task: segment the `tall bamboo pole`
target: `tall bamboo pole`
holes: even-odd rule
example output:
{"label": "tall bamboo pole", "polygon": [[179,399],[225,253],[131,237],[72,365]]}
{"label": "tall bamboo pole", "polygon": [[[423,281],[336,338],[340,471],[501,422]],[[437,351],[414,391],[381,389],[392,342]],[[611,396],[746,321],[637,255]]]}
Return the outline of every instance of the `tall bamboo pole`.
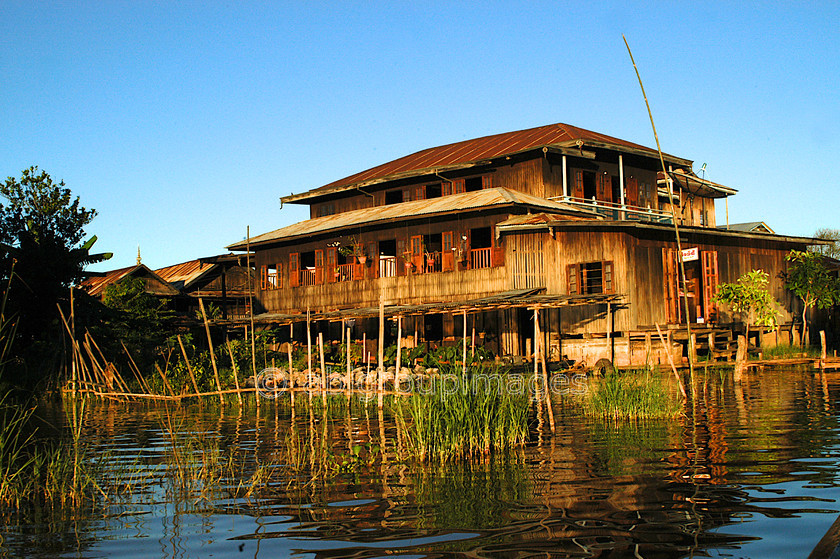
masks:
{"label": "tall bamboo pole", "polygon": [[[250,225],[246,226],[246,262],[248,282],[249,304],[251,344],[252,367],[252,371],[254,382],[256,408],[259,408],[260,403],[256,364],[255,335],[253,300],[253,295],[254,287],[252,284],[252,277],[250,263]],[[246,328],[246,337],[247,335],[247,326]]]}
{"label": "tall bamboo pole", "polygon": [[182,340],[179,333],[177,337],[182,353],[184,357],[191,380],[196,394],[199,394],[199,389],[197,385],[196,379],[188,357]]}
{"label": "tall bamboo pole", "polygon": [[238,380],[238,369],[229,339],[225,341],[231,361],[231,366],[233,371],[237,395],[238,402],[241,407],[242,404],[242,398],[240,390],[240,386]]}
{"label": "tall bamboo pole", "polygon": [[[666,168],[651,110],[642,82],[639,71],[637,67],[630,48],[626,38],[622,35],[639,82],[641,91],[647,108],[656,143],[663,174],[668,179],[668,188],[669,204],[671,209],[677,248],[677,252],[679,257],[679,266],[683,289],[683,293],[688,293],[684,262],[683,263],[680,234],[677,216],[673,198],[673,182]],[[690,316],[688,298],[686,295],[684,299],[686,328],[689,340],[689,345],[691,346],[691,337]],[[693,390],[693,378],[694,373],[692,357],[693,347],[689,348],[689,356],[688,360]]]}
{"label": "tall bamboo pole", "polygon": [[380,410],[383,408],[384,402],[383,389],[384,391],[384,374],[385,370],[384,357],[384,332],[385,328],[384,307],[384,287],[380,289],[379,306],[379,326],[378,349],[378,365],[377,369],[378,385],[378,406]]}
{"label": "tall bamboo pole", "polygon": [[323,332],[319,331],[318,336],[319,353],[321,370],[321,389],[322,393],[323,403],[326,404],[327,377],[326,373],[325,362],[324,346],[323,341]]}

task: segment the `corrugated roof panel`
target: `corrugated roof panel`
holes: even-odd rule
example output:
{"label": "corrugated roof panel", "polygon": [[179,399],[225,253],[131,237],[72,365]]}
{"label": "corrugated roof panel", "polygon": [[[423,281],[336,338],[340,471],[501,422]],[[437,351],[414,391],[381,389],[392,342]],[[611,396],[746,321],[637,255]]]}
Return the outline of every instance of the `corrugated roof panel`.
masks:
{"label": "corrugated roof panel", "polygon": [[[580,214],[585,212],[567,205],[504,188],[498,187],[435,198],[360,209],[302,221],[274,231],[250,238],[250,245],[254,245],[267,242],[340,230],[347,228],[374,224],[378,222],[398,220],[406,220],[419,216],[446,213],[458,210],[465,210],[502,205],[519,204],[555,212]],[[227,247],[232,250],[244,250],[247,244],[241,241]]]}
{"label": "corrugated roof panel", "polygon": [[579,140],[592,141],[649,152],[655,158],[658,152],[650,148],[603,134],[564,124],[552,124],[524,130],[492,135],[425,149],[330,183],[307,193],[313,195],[321,194],[343,187],[402,174],[456,165],[466,165],[531,149]]}

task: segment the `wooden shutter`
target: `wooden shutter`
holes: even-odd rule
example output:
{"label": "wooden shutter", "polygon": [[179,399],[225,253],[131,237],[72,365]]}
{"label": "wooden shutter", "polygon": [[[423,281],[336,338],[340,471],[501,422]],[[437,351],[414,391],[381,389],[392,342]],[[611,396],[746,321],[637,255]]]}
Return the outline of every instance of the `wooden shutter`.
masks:
{"label": "wooden shutter", "polygon": [[412,236],[410,241],[411,243],[411,261],[414,265],[414,272],[419,273],[423,271],[425,262],[424,263],[423,236]]}
{"label": "wooden shutter", "polygon": [[718,272],[717,251],[701,251],[702,268],[704,315],[706,322],[710,322],[710,317],[717,317],[717,310],[713,298],[717,292],[719,280]]}
{"label": "wooden shutter", "polygon": [[291,287],[295,287],[299,286],[300,282],[299,267],[299,253],[291,253],[289,259],[289,283]]}
{"label": "wooden shutter", "polygon": [[396,243],[397,247],[396,270],[396,276],[402,276],[406,275],[406,261],[404,257],[408,255],[406,253],[405,240],[403,239],[398,239]]}
{"label": "wooden shutter", "polygon": [[574,176],[573,186],[571,196],[575,198],[584,198],[584,185],[583,170],[576,170]]}
{"label": "wooden shutter", "polygon": [[276,288],[279,289],[283,287],[283,277],[282,272],[283,268],[282,263],[277,262],[276,267]]}
{"label": "wooden shutter", "polygon": [[611,176],[603,173],[598,173],[596,176],[596,199],[600,201],[611,202],[612,200],[612,195]]}
{"label": "wooden shutter", "polygon": [[576,264],[567,265],[567,290],[569,295],[579,294],[579,266]]}
{"label": "wooden shutter", "polygon": [[267,290],[268,280],[268,265],[264,265],[260,267],[260,290]]}
{"label": "wooden shutter", "polygon": [[324,283],[324,251],[320,249],[315,250],[315,279],[314,277],[315,284],[319,285]]}
{"label": "wooden shutter", "polygon": [[337,271],[336,265],[337,259],[337,247],[328,247],[326,253],[326,263],[325,276],[326,283],[332,283],[336,281],[335,275]]}
{"label": "wooden shutter", "polygon": [[454,190],[453,187],[453,183],[450,181],[444,181],[442,184],[442,195],[445,196],[453,194]]}
{"label": "wooden shutter", "polygon": [[453,185],[454,193],[461,193],[465,192],[465,180],[463,179],[459,179],[452,182]]}
{"label": "wooden shutter", "polygon": [[414,200],[424,200],[426,197],[426,188],[425,184],[420,186],[415,187],[415,193]]}
{"label": "wooden shutter", "polygon": [[492,175],[484,175],[481,177],[482,181],[482,189],[488,189],[493,187],[492,180]]}
{"label": "wooden shutter", "polygon": [[455,254],[453,240],[453,232],[442,232],[442,251],[441,264],[443,272],[453,271],[455,267]]}
{"label": "wooden shutter", "polygon": [[639,206],[639,195],[638,184],[636,178],[631,177],[626,180],[625,193],[625,201],[628,206]]}
{"label": "wooden shutter", "polygon": [[678,273],[677,266],[677,254],[675,249],[663,248],[663,266],[664,296],[666,315],[666,321],[673,324],[679,322]]}
{"label": "wooden shutter", "polygon": [[602,263],[603,289],[603,293],[614,293],[613,262],[611,261],[606,261]]}

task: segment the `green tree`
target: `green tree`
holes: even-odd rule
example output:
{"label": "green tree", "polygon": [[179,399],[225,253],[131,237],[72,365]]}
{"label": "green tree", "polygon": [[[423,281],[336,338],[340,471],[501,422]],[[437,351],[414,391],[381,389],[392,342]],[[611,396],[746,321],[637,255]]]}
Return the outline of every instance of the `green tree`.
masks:
{"label": "green tree", "polygon": [[750,324],[776,328],[778,315],[780,306],[769,292],[769,275],[762,270],[754,270],[744,274],[735,283],[724,283],[719,285],[718,290],[713,299],[717,302],[730,305],[731,309],[745,316],[745,321],[748,338]]}
{"label": "green tree", "polygon": [[825,256],[815,252],[791,250],[785,259],[789,263],[788,269],[781,274],[788,289],[802,300],[803,304],[802,316],[803,326],[801,341],[801,345],[805,346],[806,334],[808,329],[807,318],[807,311],[813,307],[825,309],[840,301],[840,281],[828,268]]}
{"label": "green tree", "polygon": [[809,250],[835,259],[840,259],[840,229],[820,228],[815,232],[814,237],[823,240],[831,241],[832,245],[814,245],[808,248]]}
{"label": "green tree", "polygon": [[[10,286],[7,313],[16,315],[18,320],[17,353],[26,351],[30,346],[46,343],[55,351],[45,353],[42,347],[29,354],[45,358],[48,353],[56,354],[61,348],[56,303],[66,296],[69,286],[81,279],[85,265],[109,258],[110,254],[91,255],[90,250],[96,238],[83,242],[85,235],[84,229],[96,215],[96,211],[81,206],[78,196],[74,198],[63,182],[56,184],[46,172],[31,167],[24,170],[20,179],[9,177],[0,186],[0,260],[0,278]],[[41,362],[36,369],[40,376],[47,372]]]}

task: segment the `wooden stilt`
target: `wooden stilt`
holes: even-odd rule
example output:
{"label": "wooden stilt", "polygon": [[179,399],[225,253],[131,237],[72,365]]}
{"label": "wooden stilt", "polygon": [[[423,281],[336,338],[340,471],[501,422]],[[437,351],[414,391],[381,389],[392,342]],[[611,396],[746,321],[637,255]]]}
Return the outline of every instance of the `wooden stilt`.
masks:
{"label": "wooden stilt", "polygon": [[383,408],[384,402],[383,392],[384,386],[384,374],[385,370],[384,357],[384,339],[385,331],[384,300],[384,283],[380,290],[379,303],[379,325],[378,348],[377,386],[378,388],[378,406],[380,410]]}
{"label": "wooden stilt", "polygon": [[219,393],[220,404],[224,406],[224,398],[222,394],[222,389],[220,383],[218,372],[212,341],[209,324],[203,303],[203,299],[199,297],[199,306],[203,319],[208,342],[209,351],[217,389]]}
{"label": "wooden stilt", "polygon": [[663,337],[660,327],[657,322],[656,327],[662,345],[674,375],[677,380],[682,395],[684,399],[687,399],[686,391],[682,379],[676,369],[671,353],[671,348],[670,344],[666,344],[666,338]]}
{"label": "wooden stilt", "polygon": [[539,321],[539,312],[536,308],[534,312],[535,330],[535,362],[541,361],[542,365],[542,379],[543,389],[545,393],[545,404],[547,408],[547,413],[552,434],[556,433],[552,401],[544,350],[541,340]]}
{"label": "wooden stilt", "polygon": [[351,336],[351,330],[348,326],[347,331],[347,352],[346,375],[346,384],[347,396],[349,397],[352,386],[351,354],[352,353]]}
{"label": "wooden stilt", "polygon": [[463,331],[462,329],[463,337],[463,348],[462,355],[463,370],[466,375],[467,368],[467,339],[466,335],[467,327],[467,315],[466,311],[463,311]]}
{"label": "wooden stilt", "polygon": [[323,333],[319,331],[318,336],[318,340],[320,361],[321,373],[321,388],[323,403],[326,404],[327,375],[326,373],[325,360],[324,346],[323,339]]}
{"label": "wooden stilt", "polygon": [[237,399],[240,406],[242,405],[242,398],[240,390],[240,386],[238,380],[238,368],[232,349],[229,339],[225,341],[231,361],[231,365],[234,377]]}

